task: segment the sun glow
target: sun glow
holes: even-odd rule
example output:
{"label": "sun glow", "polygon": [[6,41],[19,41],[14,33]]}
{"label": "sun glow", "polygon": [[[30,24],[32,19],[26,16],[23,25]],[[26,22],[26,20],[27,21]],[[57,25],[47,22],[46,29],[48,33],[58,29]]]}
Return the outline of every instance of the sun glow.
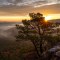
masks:
{"label": "sun glow", "polygon": [[[24,15],[26,16],[0,16],[0,22],[17,22],[21,21],[25,19],[30,20],[30,19],[29,15]],[[60,14],[47,14],[49,15],[44,15],[46,23],[48,20],[59,19],[60,19]]]}
{"label": "sun glow", "polygon": [[45,16],[45,20],[48,21],[46,20],[51,20],[52,18],[52,16]]}
{"label": "sun glow", "polygon": [[47,16],[43,16],[45,17],[45,21],[56,19],[60,19],[60,14],[48,14]]}
{"label": "sun glow", "polygon": [[4,21],[9,22],[18,22],[24,19],[31,19],[27,16],[0,16],[0,22],[6,22]]}

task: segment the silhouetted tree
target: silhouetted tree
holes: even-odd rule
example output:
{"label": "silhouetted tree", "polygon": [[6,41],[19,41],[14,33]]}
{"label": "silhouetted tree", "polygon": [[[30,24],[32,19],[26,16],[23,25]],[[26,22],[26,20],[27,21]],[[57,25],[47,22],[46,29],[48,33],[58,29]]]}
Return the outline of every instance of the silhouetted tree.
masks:
{"label": "silhouetted tree", "polygon": [[[22,20],[23,25],[22,26],[20,25],[16,25],[16,26],[18,30],[18,36],[16,37],[17,39],[17,41],[22,40],[31,40],[31,42],[32,42],[34,46],[38,56],[41,58],[44,52],[44,43],[46,45],[49,41],[50,43],[50,39],[53,38],[47,33],[45,32],[51,29],[52,27],[52,23],[48,22],[45,22],[45,17],[43,17],[43,14],[37,13],[38,14],[32,13],[29,14],[29,15],[31,19],[29,20]],[[51,41],[52,41],[52,40],[51,39]],[[45,47],[45,49],[46,49],[46,48]]]}

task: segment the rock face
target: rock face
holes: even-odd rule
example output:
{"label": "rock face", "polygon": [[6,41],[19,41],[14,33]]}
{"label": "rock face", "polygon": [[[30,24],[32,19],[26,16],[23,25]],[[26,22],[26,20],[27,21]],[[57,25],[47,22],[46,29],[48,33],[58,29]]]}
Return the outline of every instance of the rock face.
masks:
{"label": "rock face", "polygon": [[58,46],[55,46],[48,51],[50,52],[56,52],[60,50],[60,45],[56,45]]}
{"label": "rock face", "polygon": [[[48,51],[49,54],[47,55],[51,58],[54,58],[53,57],[57,59],[60,59],[60,45],[56,45],[58,46],[55,46]],[[50,56],[51,54],[51,57]]]}
{"label": "rock face", "polygon": [[56,54],[56,56],[60,57],[60,51],[57,51]]}

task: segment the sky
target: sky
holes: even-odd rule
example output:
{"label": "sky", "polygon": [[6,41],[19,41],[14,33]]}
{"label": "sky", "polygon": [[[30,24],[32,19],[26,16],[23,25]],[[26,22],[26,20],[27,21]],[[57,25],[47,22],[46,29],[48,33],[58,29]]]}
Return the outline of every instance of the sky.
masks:
{"label": "sky", "polygon": [[34,12],[36,13],[39,12],[43,14],[45,15],[43,16],[49,17],[50,15],[52,19],[56,18],[54,19],[59,19],[60,17],[59,18],[60,14],[60,0],[0,0],[0,22],[6,22],[4,21],[9,22],[17,22],[22,20],[23,19],[29,19],[28,14]]}

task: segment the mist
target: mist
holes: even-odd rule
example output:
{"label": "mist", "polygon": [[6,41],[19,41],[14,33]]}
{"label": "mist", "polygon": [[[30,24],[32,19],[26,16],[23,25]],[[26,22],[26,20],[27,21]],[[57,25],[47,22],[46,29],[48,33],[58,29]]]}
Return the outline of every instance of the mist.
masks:
{"label": "mist", "polygon": [[[0,41],[1,39],[4,40],[15,40],[15,36],[17,31],[15,25],[19,23],[6,23],[2,22],[4,23],[0,23]],[[3,38],[5,39],[2,39]]]}

